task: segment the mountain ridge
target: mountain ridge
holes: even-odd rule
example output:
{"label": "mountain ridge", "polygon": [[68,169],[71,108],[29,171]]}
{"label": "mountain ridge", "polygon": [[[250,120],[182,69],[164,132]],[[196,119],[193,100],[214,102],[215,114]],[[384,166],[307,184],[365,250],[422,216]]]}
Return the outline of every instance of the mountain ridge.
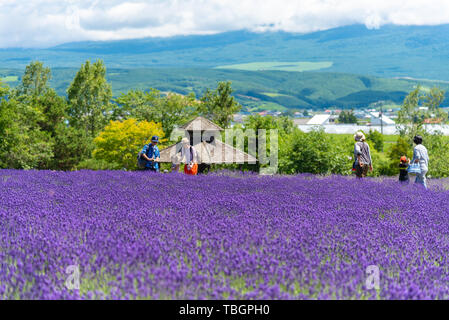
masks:
{"label": "mountain ridge", "polygon": [[377,29],[368,29],[362,25],[353,25],[304,34],[279,31],[273,32],[256,33],[245,30],[209,35],[178,36],[167,38],[146,38],[127,40],[108,41],[72,42],[45,49],[16,49],[0,50],[0,68],[23,68],[32,60],[41,60],[51,67],[79,67],[85,60],[103,59],[108,67],[119,68],[176,67],[186,68],[191,67],[211,68],[224,65],[258,62],[311,62],[332,61],[333,65],[328,71],[332,72],[355,73],[389,78],[396,77],[410,77],[449,81],[449,70],[441,67],[449,62],[449,24],[434,26],[405,26],[387,25]]}

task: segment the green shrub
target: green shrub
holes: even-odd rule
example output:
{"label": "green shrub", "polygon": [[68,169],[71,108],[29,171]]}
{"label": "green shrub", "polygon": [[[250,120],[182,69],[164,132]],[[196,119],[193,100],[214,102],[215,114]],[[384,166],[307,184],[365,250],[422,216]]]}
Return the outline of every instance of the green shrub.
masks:
{"label": "green shrub", "polygon": [[299,173],[328,174],[332,173],[343,174],[347,174],[351,166],[350,161],[346,153],[344,148],[333,143],[330,137],[321,129],[317,128],[308,133],[305,133],[296,128],[284,141],[280,146],[279,158],[279,169],[280,173],[294,174]]}
{"label": "green shrub", "polygon": [[370,140],[373,144],[374,149],[380,152],[382,152],[384,148],[384,139],[382,134],[376,130],[370,130],[366,137],[369,142]]}

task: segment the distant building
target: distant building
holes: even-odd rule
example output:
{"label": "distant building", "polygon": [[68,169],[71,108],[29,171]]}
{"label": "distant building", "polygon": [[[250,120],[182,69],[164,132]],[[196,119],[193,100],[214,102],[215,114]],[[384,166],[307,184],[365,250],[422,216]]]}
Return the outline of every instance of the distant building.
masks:
{"label": "distant building", "polygon": [[329,117],[329,121],[327,122],[332,123],[338,122],[337,121],[339,117],[338,115],[332,115]]}
{"label": "distant building", "polygon": [[442,118],[427,118],[429,119],[424,119],[424,124],[440,124],[444,121],[443,120]]}
{"label": "distant building", "polygon": [[392,120],[392,119],[385,115],[382,115],[378,112],[371,112],[370,115],[371,121],[371,125],[374,126],[378,126],[382,125],[386,126],[391,125],[395,125],[395,121]]}
{"label": "distant building", "polygon": [[330,120],[330,114],[319,114],[314,116],[306,123],[309,125],[322,125],[329,124]]}
{"label": "distant building", "polygon": [[307,125],[310,120],[309,118],[295,118],[293,121],[293,122],[295,126],[303,125]]}
{"label": "distant building", "polygon": [[359,119],[365,119],[367,116],[365,112],[363,111],[354,111],[353,113],[356,118]]}

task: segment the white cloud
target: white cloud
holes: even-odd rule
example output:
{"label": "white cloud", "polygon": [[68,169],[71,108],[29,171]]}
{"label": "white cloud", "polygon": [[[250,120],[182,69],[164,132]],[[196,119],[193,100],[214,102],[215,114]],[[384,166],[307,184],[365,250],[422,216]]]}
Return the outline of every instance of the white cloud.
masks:
{"label": "white cloud", "polygon": [[370,28],[378,28],[384,24],[415,25],[431,25],[449,23],[449,1],[445,0],[268,0],[136,0],[129,1],[109,0],[53,0],[0,0],[0,47],[43,47],[71,41],[88,40],[106,40],[190,34],[207,34],[240,29],[261,30],[269,29],[296,32],[307,32],[326,29],[360,22]]}

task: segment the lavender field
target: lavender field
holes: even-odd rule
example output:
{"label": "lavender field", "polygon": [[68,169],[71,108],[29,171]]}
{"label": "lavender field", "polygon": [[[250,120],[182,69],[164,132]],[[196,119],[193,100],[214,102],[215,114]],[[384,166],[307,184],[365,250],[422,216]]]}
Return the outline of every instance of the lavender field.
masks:
{"label": "lavender field", "polygon": [[[24,171],[0,170],[0,299],[294,299],[449,299],[449,194],[443,181],[433,182],[428,192],[414,185],[402,187],[393,179],[356,181],[353,177],[318,177],[310,175],[286,176],[260,176],[249,174],[225,173],[202,176],[132,172],[81,171],[77,172]],[[367,266],[377,266],[380,271],[379,289],[367,289]],[[69,289],[66,285],[68,265],[79,268],[80,289]]]}

